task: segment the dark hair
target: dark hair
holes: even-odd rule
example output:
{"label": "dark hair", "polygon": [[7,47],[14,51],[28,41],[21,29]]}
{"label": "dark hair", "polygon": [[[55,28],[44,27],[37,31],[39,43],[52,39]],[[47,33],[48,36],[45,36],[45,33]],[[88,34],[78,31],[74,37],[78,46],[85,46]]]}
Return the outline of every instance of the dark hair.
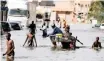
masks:
{"label": "dark hair", "polygon": [[34,22],[35,21],[32,21],[32,25]]}
{"label": "dark hair", "polygon": [[96,39],[99,39],[99,37],[96,37]]}
{"label": "dark hair", "polygon": [[10,37],[11,37],[11,34],[9,33],[6,34]]}
{"label": "dark hair", "polygon": [[51,27],[54,28],[56,27],[55,24]]}

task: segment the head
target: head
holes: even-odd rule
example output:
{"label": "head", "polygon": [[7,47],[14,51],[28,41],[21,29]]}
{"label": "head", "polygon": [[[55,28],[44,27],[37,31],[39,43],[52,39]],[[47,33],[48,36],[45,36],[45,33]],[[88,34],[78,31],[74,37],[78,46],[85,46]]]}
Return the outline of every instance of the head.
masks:
{"label": "head", "polygon": [[34,21],[32,21],[32,24],[34,24]]}
{"label": "head", "polygon": [[100,41],[99,40],[99,37],[96,37],[96,42]]}
{"label": "head", "polygon": [[7,33],[6,38],[8,40],[10,40],[11,34],[9,33]]}
{"label": "head", "polygon": [[72,33],[70,33],[70,36],[72,36]]}
{"label": "head", "polygon": [[53,30],[56,26],[54,25],[52,25]]}
{"label": "head", "polygon": [[65,32],[69,32],[70,31],[66,28],[65,27]]}

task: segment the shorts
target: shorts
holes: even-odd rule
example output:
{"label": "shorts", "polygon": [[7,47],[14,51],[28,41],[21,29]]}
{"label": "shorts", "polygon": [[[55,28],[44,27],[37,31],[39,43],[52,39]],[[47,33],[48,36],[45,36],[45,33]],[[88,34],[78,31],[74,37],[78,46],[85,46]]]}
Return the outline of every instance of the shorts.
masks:
{"label": "shorts", "polygon": [[14,51],[11,52],[7,55],[10,56],[14,57],[15,53]]}

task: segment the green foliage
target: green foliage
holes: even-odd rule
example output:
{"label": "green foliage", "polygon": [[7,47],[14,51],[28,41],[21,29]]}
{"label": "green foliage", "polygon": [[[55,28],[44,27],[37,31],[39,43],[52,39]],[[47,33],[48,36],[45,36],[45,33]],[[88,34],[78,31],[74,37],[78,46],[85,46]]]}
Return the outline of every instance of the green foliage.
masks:
{"label": "green foliage", "polygon": [[88,18],[94,17],[95,18],[100,22],[104,21],[104,1],[99,1],[101,0],[97,1],[93,1],[91,4],[88,14]]}

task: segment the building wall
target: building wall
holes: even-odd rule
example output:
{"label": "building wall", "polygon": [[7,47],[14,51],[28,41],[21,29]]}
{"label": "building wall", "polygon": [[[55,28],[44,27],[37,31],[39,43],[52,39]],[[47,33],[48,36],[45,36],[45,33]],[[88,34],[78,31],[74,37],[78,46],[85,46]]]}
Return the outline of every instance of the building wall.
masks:
{"label": "building wall", "polygon": [[89,8],[92,1],[93,0],[75,0],[74,2],[75,6],[74,4],[75,8],[75,12],[78,16],[78,13],[83,13],[85,17],[88,13],[89,9]]}
{"label": "building wall", "polygon": [[73,14],[74,8],[74,1],[72,0],[54,0],[55,6],[56,7],[52,7],[52,10],[57,12],[58,16],[59,16],[61,21],[66,20],[68,24],[72,21],[73,16],[72,12]]}
{"label": "building wall", "polygon": [[[75,18],[76,18],[78,22],[86,22],[87,21],[87,17],[90,5],[93,0],[74,0],[74,8]],[[79,17],[80,17],[80,18],[79,19]]]}

